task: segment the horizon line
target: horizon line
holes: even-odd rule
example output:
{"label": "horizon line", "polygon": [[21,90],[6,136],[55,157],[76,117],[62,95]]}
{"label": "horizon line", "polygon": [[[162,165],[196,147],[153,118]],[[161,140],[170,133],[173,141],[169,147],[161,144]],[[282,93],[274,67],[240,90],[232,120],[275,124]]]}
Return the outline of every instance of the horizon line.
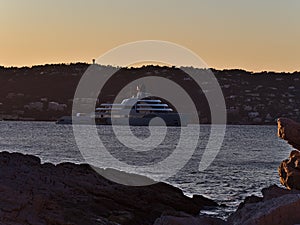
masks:
{"label": "horizon line", "polygon": [[[171,65],[161,64],[163,65],[157,64],[145,64],[137,66],[129,65],[128,66],[112,65],[110,64],[106,65],[94,63],[101,66],[107,66],[119,68],[140,68],[149,66],[166,67],[172,68],[173,67],[180,68],[184,68],[191,67],[197,69],[207,69],[220,71],[233,70],[239,70],[251,73],[261,73],[265,72],[272,73],[289,73],[291,74],[300,72],[300,68],[299,70],[289,71],[269,70],[250,70],[243,68],[232,67],[230,68],[216,68],[212,67],[202,68],[195,67],[191,65],[179,65],[181,66],[175,65]],[[13,65],[7,66],[9,65],[0,65],[0,68],[10,69],[14,68],[18,69],[27,68],[31,68],[40,66],[61,65],[67,65],[82,64],[93,65],[93,63],[85,61],[79,61],[75,62],[56,62],[40,64],[23,65],[21,66]]]}

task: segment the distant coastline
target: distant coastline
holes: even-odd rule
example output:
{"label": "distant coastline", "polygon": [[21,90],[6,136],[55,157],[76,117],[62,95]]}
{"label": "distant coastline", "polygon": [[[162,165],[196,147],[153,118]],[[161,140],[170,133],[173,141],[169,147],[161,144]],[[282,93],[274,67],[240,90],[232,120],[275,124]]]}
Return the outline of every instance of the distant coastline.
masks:
{"label": "distant coastline", "polygon": [[[90,65],[86,63],[76,63],[72,64],[59,64],[24,67],[19,68],[15,67],[6,68],[0,66],[0,80],[1,84],[0,95],[0,120],[25,121],[55,121],[62,116],[71,115],[73,97],[78,83],[81,77]],[[255,73],[237,69],[227,70],[219,70],[211,69],[218,81],[223,92],[227,109],[227,123],[241,125],[276,125],[276,119],[280,117],[287,117],[296,120],[300,117],[300,110],[297,106],[300,104],[300,100],[295,97],[300,95],[300,90],[296,88],[300,83],[300,72],[289,73],[265,72],[257,72]],[[204,94],[201,90],[189,76],[181,70],[175,67],[157,66],[153,66],[149,65],[138,68],[116,68],[119,69],[104,87],[102,96],[99,96],[99,101],[104,102],[112,102],[115,96],[125,83],[146,76],[161,76],[172,80],[177,83],[186,90],[193,99],[199,112],[199,119],[201,124],[210,124],[210,111]],[[201,72],[202,69],[190,68],[187,70]],[[101,66],[101,69],[111,69],[111,66]]]}

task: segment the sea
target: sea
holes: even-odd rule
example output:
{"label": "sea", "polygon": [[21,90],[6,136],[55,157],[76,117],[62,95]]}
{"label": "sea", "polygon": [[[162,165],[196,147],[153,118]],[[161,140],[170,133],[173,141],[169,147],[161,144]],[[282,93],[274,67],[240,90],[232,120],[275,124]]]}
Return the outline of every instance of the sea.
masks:
{"label": "sea", "polygon": [[[177,163],[165,166],[163,171],[159,172],[145,169],[141,174],[159,180],[163,176],[164,181],[183,190],[186,195],[191,196],[195,194],[207,197],[225,206],[201,211],[200,214],[207,214],[224,219],[237,209],[238,205],[248,196],[253,195],[261,196],[261,189],[274,184],[280,186],[279,177],[277,170],[282,160],[287,158],[292,148],[284,141],[277,137],[277,127],[260,125],[227,125],[225,135],[221,146],[217,151],[216,157],[211,159],[211,163],[205,170],[199,171],[199,164],[207,148],[211,130],[210,125],[200,125],[200,134],[197,133],[199,126],[190,124],[187,128],[173,127],[156,127],[151,130],[147,127],[130,127],[131,134],[141,141],[135,147],[141,150],[130,149],[134,144],[130,138],[130,146],[125,146],[124,141],[129,140],[126,132],[119,132],[117,137],[115,130],[110,126],[97,126],[96,130],[103,147],[96,146],[91,150],[101,154],[104,148],[109,154],[110,158],[99,158],[88,155],[89,151],[84,152],[84,146],[79,147],[74,134],[72,125],[59,125],[52,122],[30,122],[0,121],[0,151],[16,152],[38,156],[44,162],[50,162],[54,164],[65,162],[97,164],[97,160],[111,160],[108,165],[114,166],[115,160],[123,162],[128,168],[147,167],[154,167],[159,163],[173,154],[181,137],[182,129],[188,129],[190,133],[185,139],[191,138],[195,139],[195,133],[200,137],[193,153],[182,166],[181,158],[172,157]],[[161,141],[154,149],[144,149],[142,140],[149,140],[150,136]],[[85,140],[85,134],[89,136],[90,125],[82,125],[81,134]],[[183,147],[179,151],[183,158],[191,153]],[[167,178],[163,175],[176,168],[176,173]],[[122,126],[116,130],[123,130]]]}

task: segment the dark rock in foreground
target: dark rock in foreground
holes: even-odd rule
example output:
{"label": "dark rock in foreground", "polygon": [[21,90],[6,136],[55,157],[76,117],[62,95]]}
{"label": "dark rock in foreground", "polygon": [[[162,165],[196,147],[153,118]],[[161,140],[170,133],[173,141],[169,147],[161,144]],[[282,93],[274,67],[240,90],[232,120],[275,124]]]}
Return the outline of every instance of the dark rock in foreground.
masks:
{"label": "dark rock in foreground", "polygon": [[228,223],[232,225],[292,225],[300,223],[300,191],[295,190],[291,191],[286,189],[280,188],[274,184],[272,187],[266,188],[262,190],[263,196],[262,198],[256,197],[257,196],[248,197],[246,201],[240,205],[239,209],[228,218]]}
{"label": "dark rock in foreground", "polygon": [[262,190],[263,197],[251,196],[246,198],[244,202],[240,204],[238,210],[231,215],[226,222],[216,218],[204,217],[194,217],[181,213],[166,213],[156,220],[155,225],[293,225],[300,224],[300,191],[296,190],[288,190],[274,185],[270,187]]}
{"label": "dark rock in foreground", "polygon": [[159,218],[155,221],[154,225],[228,225],[226,222],[220,219],[203,216],[198,216],[194,217],[190,215],[180,212],[166,212]]}
{"label": "dark rock in foreground", "polygon": [[34,225],[45,224],[49,225],[54,224],[74,225],[125,224],[135,225],[151,224],[166,211],[180,211],[192,215],[196,215],[206,206],[216,206],[216,203],[201,196],[196,196],[192,198],[186,197],[181,190],[164,183],[158,183],[150,186],[140,187],[125,186],[106,180],[87,165],[78,165],[70,163],[65,163],[54,165],[49,163],[41,164],[40,159],[36,157],[17,153],[13,153],[1,152],[0,158],[0,224],[11,225],[19,225],[30,224]]}

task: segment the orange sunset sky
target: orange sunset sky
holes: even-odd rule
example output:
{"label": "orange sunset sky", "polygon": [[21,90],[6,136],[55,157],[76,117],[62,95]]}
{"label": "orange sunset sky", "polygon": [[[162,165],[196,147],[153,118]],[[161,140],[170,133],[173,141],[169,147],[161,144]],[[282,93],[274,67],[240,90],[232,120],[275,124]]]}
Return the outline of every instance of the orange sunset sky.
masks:
{"label": "orange sunset sky", "polygon": [[124,43],[147,39],[163,40],[179,44],[188,48],[200,56],[210,67],[219,69],[232,68],[240,68],[253,71],[300,71],[300,0],[253,0],[249,1],[237,0],[189,0],[185,1],[171,0],[65,0],[0,0],[1,5],[0,10],[1,33],[0,38],[0,66],[27,66],[50,63],[91,62],[92,58],[96,58],[113,48]]}

